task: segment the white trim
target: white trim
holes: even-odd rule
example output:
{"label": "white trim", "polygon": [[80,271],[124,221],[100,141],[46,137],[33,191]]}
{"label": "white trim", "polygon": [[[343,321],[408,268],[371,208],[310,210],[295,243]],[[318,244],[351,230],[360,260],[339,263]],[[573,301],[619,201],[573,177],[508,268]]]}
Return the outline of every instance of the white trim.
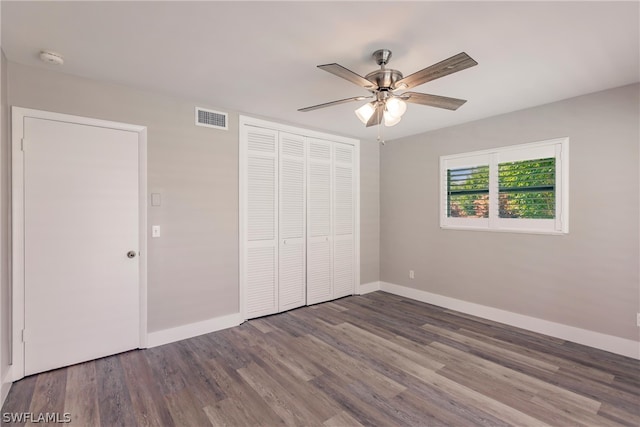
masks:
{"label": "white trim", "polygon": [[147,265],[148,261],[147,234],[147,136],[147,127],[140,127],[139,134],[139,203],[139,306],[139,311],[140,315],[139,324],[139,348],[147,348]]}
{"label": "white trim", "polygon": [[11,201],[12,269],[12,362],[13,382],[24,377],[24,346],[22,341],[21,332],[24,328],[24,167],[21,146],[24,130],[24,118],[29,117],[134,132],[138,133],[139,153],[138,157],[139,165],[139,285],[140,292],[139,325],[139,347],[144,349],[147,345],[147,202],[147,128],[143,126],[31,109],[13,106],[11,120],[11,158],[12,164]]}
{"label": "white trim", "polygon": [[360,143],[360,140],[336,135],[312,130],[259,119],[243,115],[239,115],[239,126],[241,127],[245,125],[285,132],[302,136],[349,144],[359,147]]}
{"label": "white trim", "polygon": [[243,143],[243,134],[244,130],[243,116],[240,116],[239,130],[238,134],[239,144],[239,185],[238,189],[239,195],[239,235],[238,258],[239,289],[238,300],[241,319],[246,319],[246,265],[247,247],[246,249],[247,233],[246,227],[247,221],[247,208],[246,204],[247,194],[247,173],[248,167],[246,159],[248,154],[248,148],[246,143]]}
{"label": "white trim", "polygon": [[373,281],[375,282],[371,282],[359,285],[357,291],[357,295],[362,295],[373,292],[378,291],[381,289],[381,282],[379,281]]}
{"label": "white trim", "polygon": [[222,316],[194,323],[184,325],[168,329],[152,332],[147,335],[147,348],[155,347],[190,338],[197,336],[202,335],[237,326],[242,323],[242,317],[240,313],[236,313],[228,315]]}
{"label": "white trim", "polygon": [[[567,137],[559,137],[550,139],[527,143],[518,144],[507,146],[503,146],[482,150],[454,154],[442,156],[451,159],[462,159],[473,156],[490,155],[497,152],[504,153],[508,153],[511,151],[530,150],[534,151],[543,147],[556,144],[562,144],[570,139]],[[532,159],[538,156],[533,156]]]}
{"label": "white trim", "polygon": [[360,200],[361,196],[360,191],[360,144],[358,140],[354,145],[354,162],[353,166],[354,174],[355,195],[354,206],[355,215],[354,222],[354,247],[355,251],[354,258],[354,268],[355,272],[354,283],[354,294],[356,294],[360,285],[360,272],[361,268],[360,257],[360,220],[361,216],[360,205]]}
{"label": "white trim", "polygon": [[12,370],[10,366],[1,381],[0,388],[0,408],[3,406],[11,388],[12,384],[11,378],[12,380]]}
{"label": "white trim", "polygon": [[495,308],[465,301],[391,283],[381,282],[381,290],[386,292],[468,314],[554,337],[607,351],[640,360],[640,343],[636,341],[571,326]]}

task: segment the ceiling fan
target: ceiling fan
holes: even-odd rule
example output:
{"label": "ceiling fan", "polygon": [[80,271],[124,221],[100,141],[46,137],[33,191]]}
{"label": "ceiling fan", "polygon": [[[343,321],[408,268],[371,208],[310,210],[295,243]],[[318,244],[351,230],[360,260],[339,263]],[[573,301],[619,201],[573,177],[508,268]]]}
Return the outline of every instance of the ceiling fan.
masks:
{"label": "ceiling fan", "polygon": [[359,119],[368,127],[380,124],[384,120],[385,126],[392,126],[398,123],[406,110],[406,102],[453,110],[464,104],[467,100],[414,92],[400,92],[476,65],[476,61],[463,52],[442,61],[405,77],[400,71],[385,68],[393,53],[387,49],[375,50],[372,56],[380,68],[363,77],[356,73],[336,63],[318,65],[319,68],[351,82],[371,92],[370,96],[356,96],[299,109],[298,111],[305,112],[349,102],[370,99],[374,100],[358,108],[355,112]]}

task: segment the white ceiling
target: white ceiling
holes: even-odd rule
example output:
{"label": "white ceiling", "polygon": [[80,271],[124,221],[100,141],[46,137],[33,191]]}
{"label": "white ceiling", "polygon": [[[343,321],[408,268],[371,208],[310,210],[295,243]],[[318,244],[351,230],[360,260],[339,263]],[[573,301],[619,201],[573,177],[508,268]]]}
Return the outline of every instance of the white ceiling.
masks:
{"label": "white ceiling", "polygon": [[[2,2],[2,49],[11,61],[191,99],[218,107],[364,139],[376,139],[377,127],[366,129],[352,112],[364,101],[303,113],[296,109],[348,97],[368,94],[363,89],[319,69],[315,65],[336,62],[362,75],[378,68],[369,55],[378,48],[389,48],[394,52],[389,66],[407,75],[465,50],[479,65],[412,89],[418,91],[469,100],[456,112],[411,104],[400,125],[384,129],[384,137],[388,140],[640,81],[639,2],[268,2]],[[38,61],[40,49],[51,49],[64,55],[65,65],[56,68]]]}

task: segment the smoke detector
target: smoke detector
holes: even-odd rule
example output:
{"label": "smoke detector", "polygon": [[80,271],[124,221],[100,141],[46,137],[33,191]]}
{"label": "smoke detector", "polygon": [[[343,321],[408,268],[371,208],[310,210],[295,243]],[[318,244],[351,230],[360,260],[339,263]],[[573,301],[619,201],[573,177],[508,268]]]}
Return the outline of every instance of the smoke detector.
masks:
{"label": "smoke detector", "polygon": [[39,56],[42,61],[49,64],[56,65],[61,65],[65,62],[61,54],[55,52],[49,51],[41,51]]}

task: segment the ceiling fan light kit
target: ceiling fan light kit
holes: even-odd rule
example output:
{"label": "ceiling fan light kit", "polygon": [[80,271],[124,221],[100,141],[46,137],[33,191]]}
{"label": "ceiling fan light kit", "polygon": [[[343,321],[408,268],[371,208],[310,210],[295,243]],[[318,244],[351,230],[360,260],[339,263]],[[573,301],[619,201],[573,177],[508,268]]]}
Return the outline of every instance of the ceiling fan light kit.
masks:
{"label": "ceiling fan light kit", "polygon": [[397,97],[391,97],[386,103],[386,107],[388,112],[394,116],[402,116],[406,112],[407,108],[406,102],[404,102],[401,98]]}
{"label": "ceiling fan light kit", "polygon": [[[381,101],[384,103],[383,112],[384,124],[389,127],[393,126],[400,122],[402,115],[407,111],[406,103],[401,99],[394,97],[395,98],[390,98],[386,101]],[[376,106],[378,101],[367,103],[355,110],[355,114],[363,124],[367,124],[368,122],[376,111]]]}
{"label": "ceiling fan light kit", "polygon": [[364,77],[336,63],[319,65],[319,68],[351,82],[371,92],[370,96],[365,97],[361,96],[348,98],[304,108],[297,110],[304,112],[336,105],[348,102],[374,98],[375,100],[367,103],[355,110],[356,116],[368,127],[381,124],[384,120],[384,126],[393,126],[399,123],[407,108],[407,102],[452,110],[456,110],[467,101],[465,100],[415,92],[400,92],[461,70],[477,65],[476,61],[463,52],[405,77],[400,71],[385,68],[393,53],[387,49],[375,50],[372,57],[381,68],[368,74]]}
{"label": "ceiling fan light kit", "polygon": [[356,115],[363,124],[366,124],[375,111],[375,102],[370,102],[368,103],[363,105],[354,111]]}
{"label": "ceiling fan light kit", "polygon": [[399,123],[402,117],[400,116],[394,116],[388,113],[388,111],[384,111],[384,125],[388,127],[394,126],[398,123]]}

